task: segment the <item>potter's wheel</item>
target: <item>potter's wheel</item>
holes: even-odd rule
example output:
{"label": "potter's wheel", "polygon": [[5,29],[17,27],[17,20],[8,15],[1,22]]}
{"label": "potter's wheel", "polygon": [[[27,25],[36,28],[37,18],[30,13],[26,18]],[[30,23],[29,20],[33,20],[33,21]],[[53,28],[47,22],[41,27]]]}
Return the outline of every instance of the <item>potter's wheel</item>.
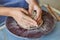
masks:
{"label": "potter's wheel", "polygon": [[43,25],[39,28],[32,30],[22,29],[24,28],[19,27],[19,26],[13,18],[9,17],[7,19],[6,24],[7,28],[9,31],[17,36],[22,37],[35,38],[41,37],[43,35],[47,34],[53,30],[55,22],[54,18],[48,13],[44,11],[43,12],[43,21],[44,21]]}

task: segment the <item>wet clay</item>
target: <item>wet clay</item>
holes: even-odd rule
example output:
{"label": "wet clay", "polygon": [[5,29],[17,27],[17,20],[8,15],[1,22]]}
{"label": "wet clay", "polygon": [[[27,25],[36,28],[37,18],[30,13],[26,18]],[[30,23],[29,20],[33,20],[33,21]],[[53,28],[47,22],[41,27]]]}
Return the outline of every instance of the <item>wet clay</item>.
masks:
{"label": "wet clay", "polygon": [[20,27],[19,26],[15,20],[11,17],[8,17],[6,23],[7,29],[12,33],[20,37],[35,38],[38,38],[42,36],[43,35],[47,34],[52,31],[52,30],[54,27],[55,22],[53,17],[47,12],[43,11],[43,17],[42,18],[44,22],[41,27],[36,29],[30,30],[24,29]]}

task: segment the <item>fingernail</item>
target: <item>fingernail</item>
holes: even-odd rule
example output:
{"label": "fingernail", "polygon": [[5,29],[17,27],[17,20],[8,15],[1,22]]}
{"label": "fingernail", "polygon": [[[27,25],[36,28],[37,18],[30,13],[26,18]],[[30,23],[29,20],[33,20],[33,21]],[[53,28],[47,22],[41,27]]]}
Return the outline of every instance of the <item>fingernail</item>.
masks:
{"label": "fingernail", "polygon": [[35,26],[38,27],[38,25]]}
{"label": "fingernail", "polygon": [[33,25],[38,27],[38,24],[36,23]]}

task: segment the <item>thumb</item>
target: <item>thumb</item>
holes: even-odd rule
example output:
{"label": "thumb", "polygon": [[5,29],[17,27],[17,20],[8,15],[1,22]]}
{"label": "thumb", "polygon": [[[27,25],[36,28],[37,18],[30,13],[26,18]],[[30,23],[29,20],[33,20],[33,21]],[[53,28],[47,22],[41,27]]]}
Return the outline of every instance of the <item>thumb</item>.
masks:
{"label": "thumb", "polygon": [[31,5],[29,5],[29,10],[28,10],[30,15],[32,16],[33,8],[33,6]]}

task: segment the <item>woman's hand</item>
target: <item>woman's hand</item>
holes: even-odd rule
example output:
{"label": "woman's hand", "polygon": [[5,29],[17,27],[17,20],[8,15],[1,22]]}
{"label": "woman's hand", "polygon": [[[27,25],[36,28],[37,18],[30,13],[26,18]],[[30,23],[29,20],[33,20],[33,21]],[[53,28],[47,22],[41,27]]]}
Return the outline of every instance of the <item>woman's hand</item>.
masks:
{"label": "woman's hand", "polygon": [[42,11],[37,1],[39,0],[26,0],[26,1],[29,5],[29,12],[32,17],[32,12],[35,10],[37,13],[35,17],[35,19],[39,25],[40,24],[43,22],[42,19]]}
{"label": "woman's hand", "polygon": [[[30,29],[30,26],[31,28],[35,28],[39,26],[37,25],[36,21],[29,17],[29,16],[26,15],[25,14],[28,14],[28,12],[26,10],[22,8],[11,8],[9,12],[12,17],[17,21],[17,22],[22,28],[25,28],[25,29]],[[24,14],[24,13],[26,13]]]}

